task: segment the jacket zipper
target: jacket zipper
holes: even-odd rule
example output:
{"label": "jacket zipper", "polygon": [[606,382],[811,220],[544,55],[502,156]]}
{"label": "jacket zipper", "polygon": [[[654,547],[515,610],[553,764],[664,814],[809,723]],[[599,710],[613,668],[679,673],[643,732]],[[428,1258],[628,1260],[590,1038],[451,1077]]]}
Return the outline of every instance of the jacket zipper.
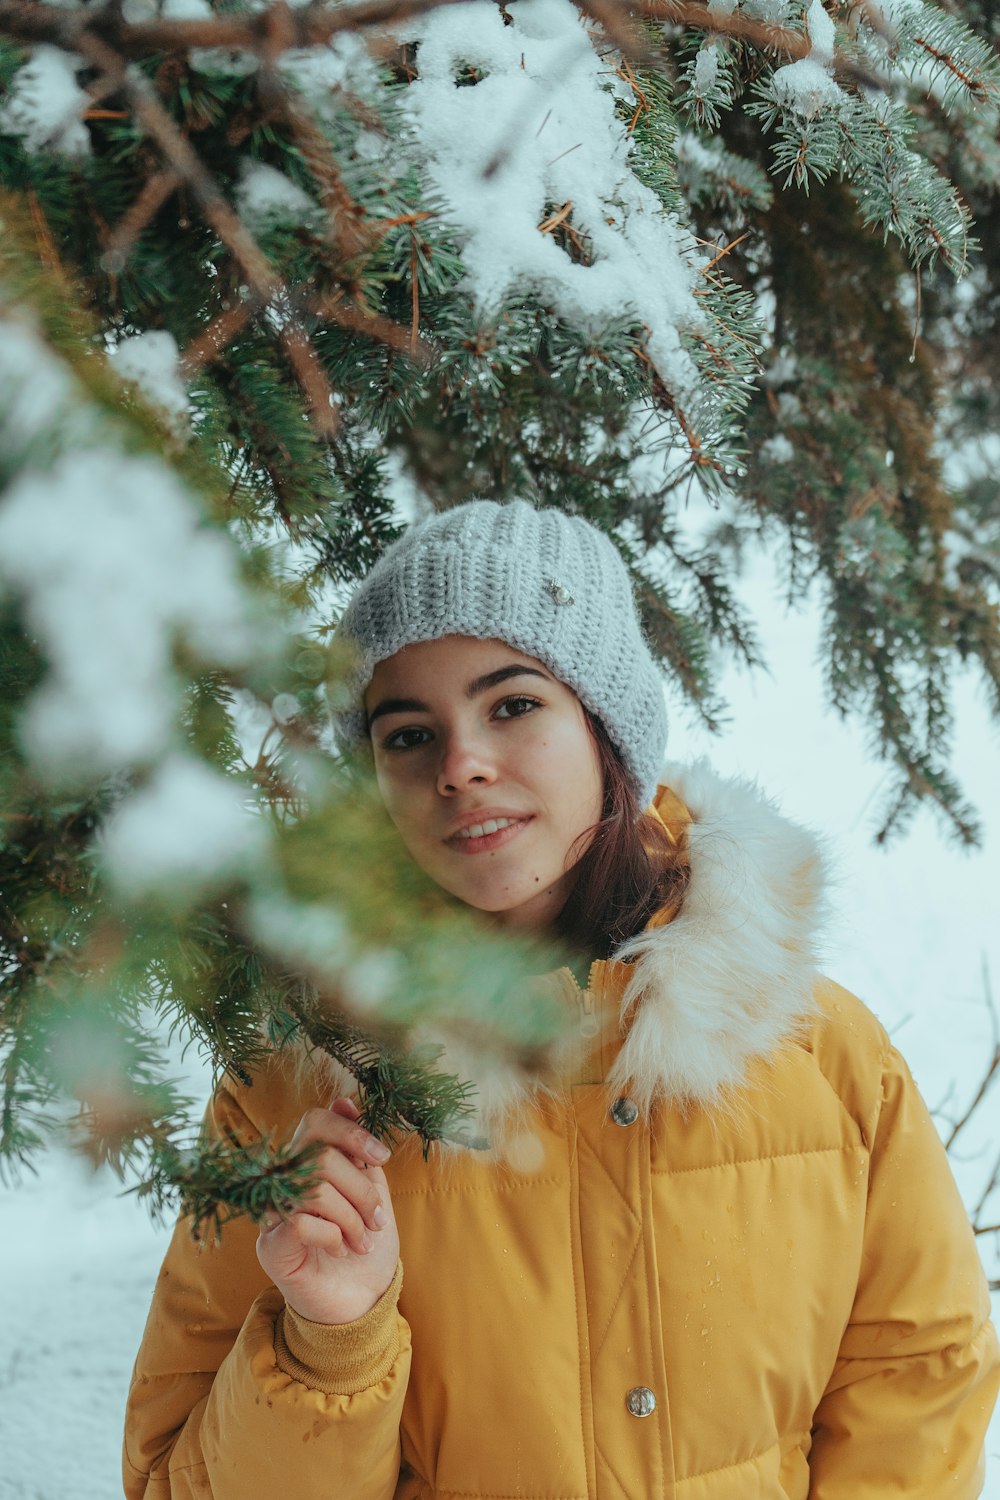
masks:
{"label": "jacket zipper", "polygon": [[596,972],[600,960],[595,960],[591,965],[588,975],[587,988],[582,990],[573,972],[567,967],[562,971],[568,978],[580,1010],[580,1032],[586,1038],[591,1038],[596,1035],[600,1028],[600,1024],[596,1014],[594,991]]}

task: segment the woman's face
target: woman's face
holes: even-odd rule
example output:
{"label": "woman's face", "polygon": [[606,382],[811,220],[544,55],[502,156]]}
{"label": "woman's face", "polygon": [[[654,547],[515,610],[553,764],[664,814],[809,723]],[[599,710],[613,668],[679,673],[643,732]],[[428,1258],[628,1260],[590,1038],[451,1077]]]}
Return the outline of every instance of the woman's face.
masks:
{"label": "woman's face", "polygon": [[572,885],[572,870],[590,843],[582,836],[601,819],[604,788],[597,747],[578,698],[540,663],[499,641],[450,636],[409,646],[377,666],[365,696],[376,773],[383,800],[413,859],[436,883],[468,905],[494,915],[500,923],[535,929],[546,927],[561,911]]}

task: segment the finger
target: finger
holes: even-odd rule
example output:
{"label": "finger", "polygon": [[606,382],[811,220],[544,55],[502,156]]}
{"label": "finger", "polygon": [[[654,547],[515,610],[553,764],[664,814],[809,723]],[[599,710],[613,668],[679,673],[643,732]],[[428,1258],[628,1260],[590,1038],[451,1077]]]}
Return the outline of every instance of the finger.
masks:
{"label": "finger", "polygon": [[296,1230],[301,1243],[310,1248],[320,1249],[331,1255],[338,1257],[345,1257],[350,1253],[339,1226],[322,1217],[303,1213],[296,1216]]}
{"label": "finger", "polygon": [[[360,1169],[340,1151],[327,1148],[317,1159],[317,1172],[314,1178],[312,1191],[306,1202],[318,1201],[331,1202],[322,1190],[328,1184],[338,1198],[342,1198],[370,1230],[382,1228],[387,1218],[373,1168],[370,1172]],[[339,1214],[333,1216],[339,1221]]]}
{"label": "finger", "polygon": [[376,1243],[374,1233],[367,1225],[364,1218],[343,1195],[327,1183],[321,1181],[310,1195],[302,1212],[307,1216],[317,1216],[338,1226],[346,1244],[357,1254],[367,1255]]}
{"label": "finger", "polygon": [[[334,1100],[329,1107],[332,1111],[341,1115],[345,1118],[354,1121],[360,1119],[361,1112],[354,1100],[346,1096],[341,1096]],[[350,1158],[356,1166],[362,1169],[366,1168],[370,1163],[362,1156],[355,1155]]]}
{"label": "finger", "polygon": [[[371,1132],[367,1132],[376,1145],[368,1151],[368,1159],[356,1156],[352,1157],[355,1165],[366,1170],[373,1166],[381,1167],[390,1154],[392,1149]],[[361,1119],[361,1112],[355,1100],[345,1096],[340,1096],[331,1103],[330,1110],[354,1121]],[[384,1184],[384,1178],[379,1174],[376,1179]],[[385,1158],[382,1157],[381,1151],[385,1151]]]}
{"label": "finger", "polygon": [[339,1113],[352,1120],[359,1120],[362,1113],[354,1100],[346,1096],[339,1096],[329,1106],[332,1111]]}
{"label": "finger", "polygon": [[[379,1165],[388,1157],[391,1149],[369,1130],[366,1134],[376,1144],[367,1151],[367,1158],[355,1156],[353,1160],[357,1166],[367,1168],[369,1164]],[[361,1120],[361,1112],[356,1101],[347,1096],[340,1096],[331,1103],[330,1110],[352,1121]],[[381,1155],[384,1150],[385,1156]]]}
{"label": "finger", "polygon": [[307,1264],[311,1252],[320,1251],[334,1258],[345,1258],[350,1253],[343,1241],[343,1236],[338,1226],[326,1220],[303,1213],[259,1237],[257,1244],[258,1258],[263,1268],[273,1280],[289,1280],[298,1275]]}
{"label": "finger", "polygon": [[316,1109],[308,1110],[303,1116],[293,1136],[291,1144],[294,1150],[317,1140],[349,1154],[379,1165],[386,1161],[391,1153],[386,1147],[360,1125],[347,1118],[337,1109]]}

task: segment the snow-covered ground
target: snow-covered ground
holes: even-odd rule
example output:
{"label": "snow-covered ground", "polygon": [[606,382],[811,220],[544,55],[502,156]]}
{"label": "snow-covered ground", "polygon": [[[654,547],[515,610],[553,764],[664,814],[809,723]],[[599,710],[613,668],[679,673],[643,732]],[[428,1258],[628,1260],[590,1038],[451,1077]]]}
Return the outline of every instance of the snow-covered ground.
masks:
{"label": "snow-covered ground", "polygon": [[[921,814],[908,836],[885,853],[872,847],[873,817],[885,773],[865,756],[863,732],[824,712],[816,662],[819,628],[815,614],[785,616],[771,569],[762,559],[751,568],[746,590],[760,617],[772,677],[728,675],[724,684],[733,712],[725,737],[715,740],[682,724],[675,710],[670,754],[682,760],[707,752],[719,770],[753,775],[780,800],[785,811],[827,835],[839,878],[835,894],[839,915],[829,946],[828,970],[867,1001],[895,1035],[933,1108],[954,1091],[956,1105],[969,1099],[993,1044],[982,991],[984,967],[1000,993],[1000,784],[997,733],[972,680],[962,680],[955,694],[960,738],[954,766],[987,825],[985,848],[965,854],[946,841],[929,814]],[[0,1188],[0,1500],[117,1500],[121,1412],[132,1359],[168,1231],[151,1225],[142,1207],[105,1174],[94,1178],[75,1160],[54,1156],[15,1190]],[[989,1127],[983,1119],[955,1167],[970,1202],[986,1173]],[[988,1447],[987,1500],[1000,1500],[1000,1422],[995,1420]],[[983,1244],[984,1259],[997,1275],[997,1247]],[[992,1139],[1000,1142],[1000,1114],[993,1103]]]}

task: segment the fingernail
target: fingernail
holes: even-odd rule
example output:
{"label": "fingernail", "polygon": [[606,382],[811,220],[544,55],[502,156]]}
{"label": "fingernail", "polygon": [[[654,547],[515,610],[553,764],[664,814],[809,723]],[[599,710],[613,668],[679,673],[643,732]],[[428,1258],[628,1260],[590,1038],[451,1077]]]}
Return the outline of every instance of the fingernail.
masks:
{"label": "fingernail", "polygon": [[377,1163],[381,1163],[385,1161],[390,1157],[391,1153],[390,1149],[381,1142],[372,1138],[366,1144],[365,1149],[369,1159]]}
{"label": "fingernail", "polygon": [[369,1252],[373,1247],[374,1243],[374,1239],[372,1235],[369,1231],[365,1230],[362,1235],[362,1244],[365,1252]]}
{"label": "fingernail", "polygon": [[384,1227],[386,1220],[386,1214],[381,1204],[378,1204],[373,1211],[372,1217],[373,1221],[378,1228]]}

